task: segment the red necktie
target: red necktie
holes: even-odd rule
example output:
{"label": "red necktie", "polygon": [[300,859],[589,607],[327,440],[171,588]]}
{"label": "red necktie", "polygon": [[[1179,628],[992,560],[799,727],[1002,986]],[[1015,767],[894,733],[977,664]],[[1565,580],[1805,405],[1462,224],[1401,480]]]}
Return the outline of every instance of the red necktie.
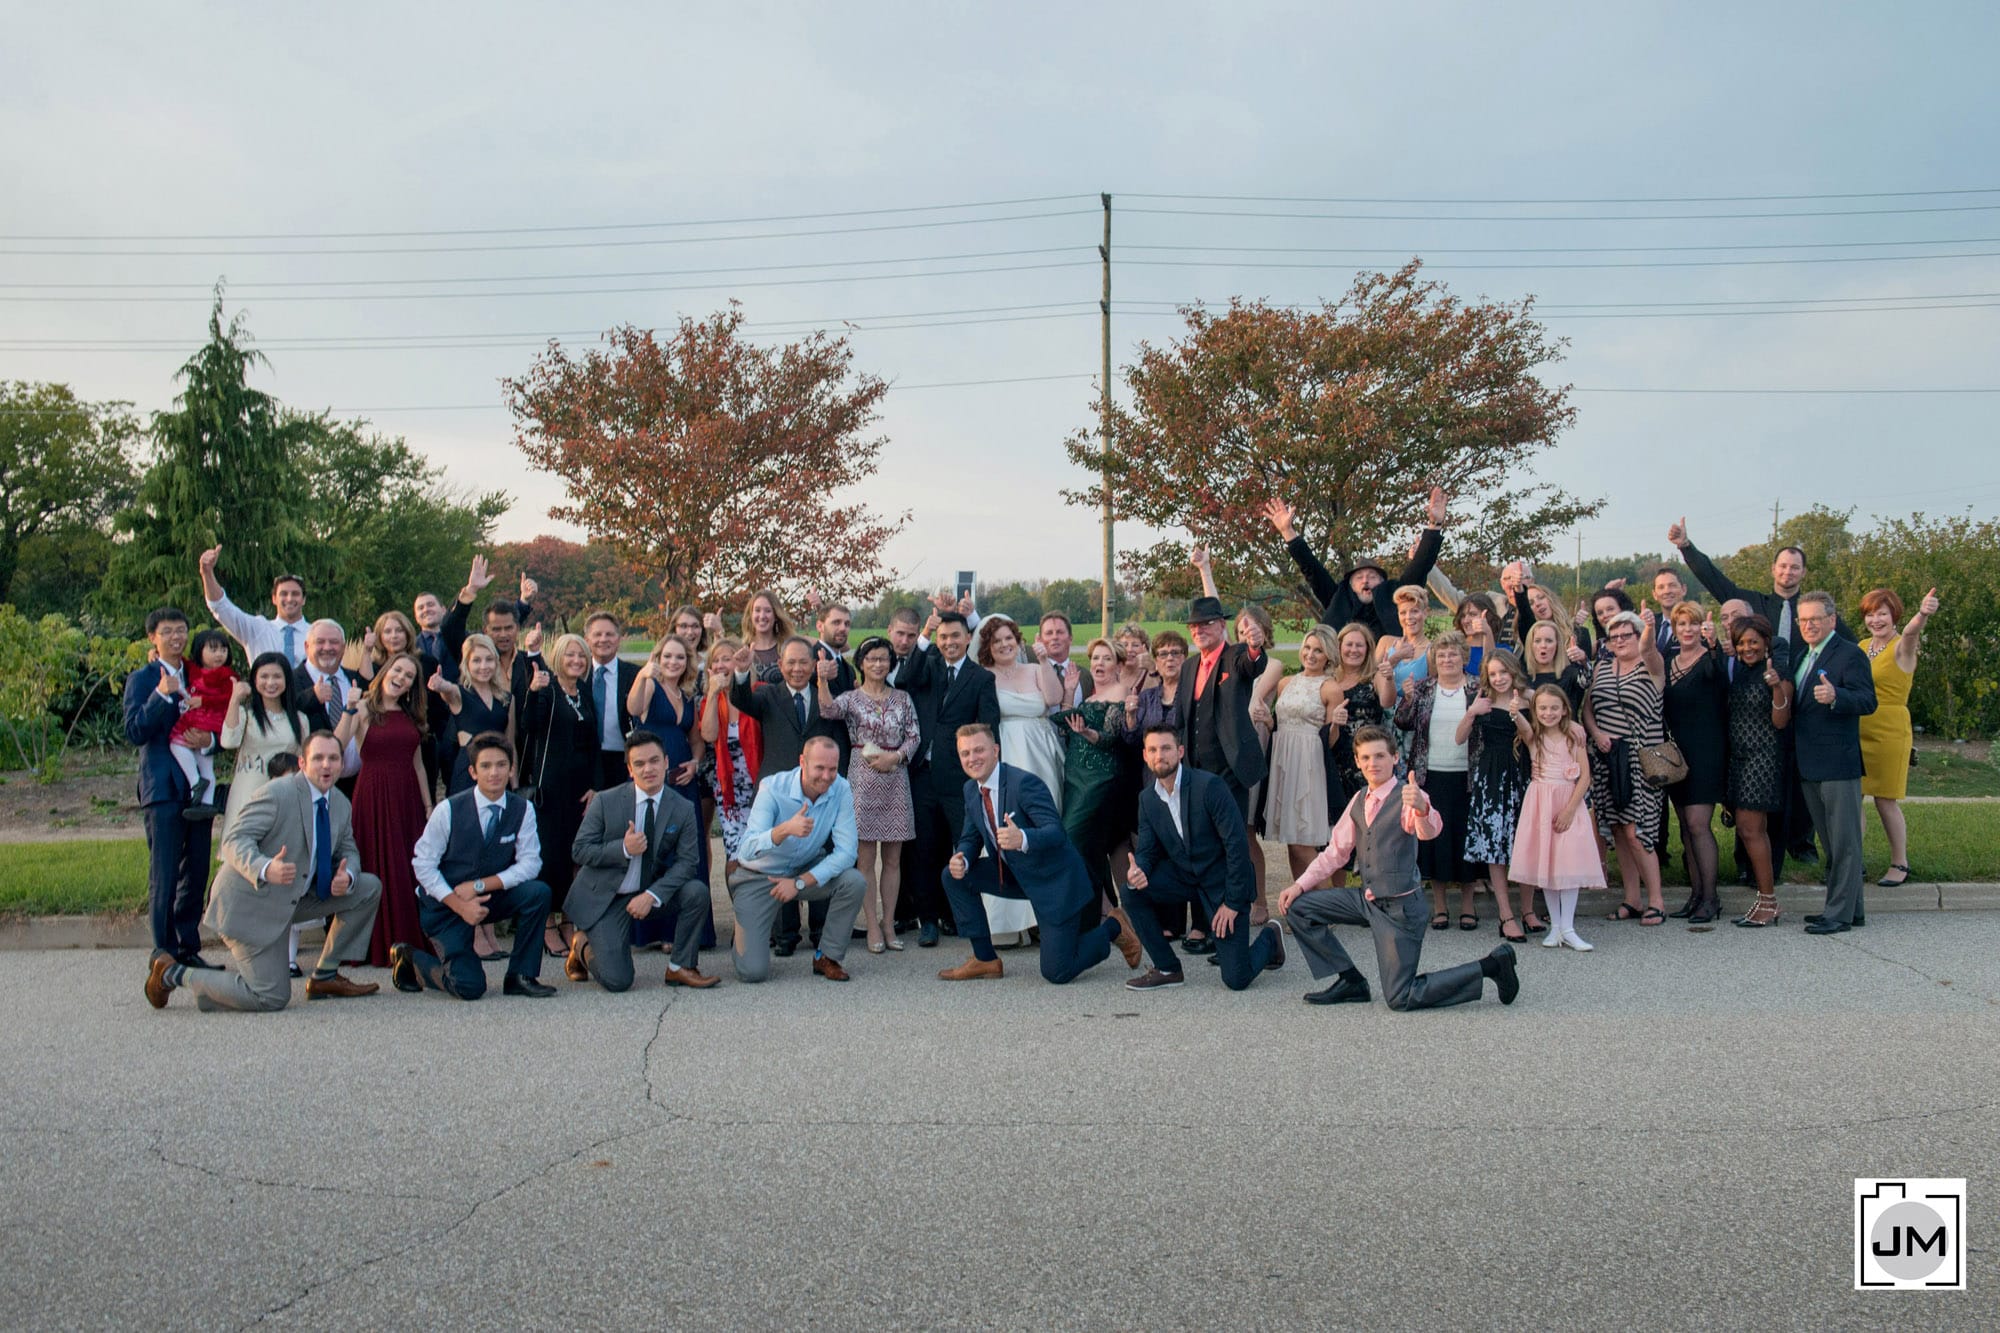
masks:
{"label": "red necktie", "polygon": [[1006,871],[1004,851],[1000,850],[997,838],[999,826],[992,797],[991,789],[982,784],[980,790],[984,811],[995,840],[996,856],[1000,863],[1001,876],[1004,880]]}

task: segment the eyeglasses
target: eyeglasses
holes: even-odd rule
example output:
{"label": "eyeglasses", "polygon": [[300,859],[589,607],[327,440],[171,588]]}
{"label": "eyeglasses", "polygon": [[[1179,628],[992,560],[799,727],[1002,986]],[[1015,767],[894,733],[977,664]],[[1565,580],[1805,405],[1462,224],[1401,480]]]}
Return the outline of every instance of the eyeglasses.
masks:
{"label": "eyeglasses", "polygon": [[1801,613],[1797,618],[1800,625],[1817,625],[1829,623],[1832,618],[1822,615],[1809,615]]}
{"label": "eyeglasses", "polygon": [[1634,632],[1627,630],[1606,635],[1607,642],[1617,643],[1636,640],[1639,636]]}

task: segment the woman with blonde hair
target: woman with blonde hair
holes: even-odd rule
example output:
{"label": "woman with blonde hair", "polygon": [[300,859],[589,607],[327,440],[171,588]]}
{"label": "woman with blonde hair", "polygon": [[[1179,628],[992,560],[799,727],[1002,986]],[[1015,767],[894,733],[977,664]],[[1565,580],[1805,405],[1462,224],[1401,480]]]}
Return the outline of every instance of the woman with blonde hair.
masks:
{"label": "woman with blonde hair", "polygon": [[1581,709],[1584,691],[1583,671],[1574,658],[1574,642],[1567,624],[1563,619],[1540,619],[1533,622],[1522,636],[1523,667],[1527,674],[1526,686],[1532,691],[1548,684],[1560,689],[1570,701],[1572,717]]}
{"label": "woman with blonde hair", "polygon": [[534,788],[538,832],[544,845],[541,879],[551,890],[551,922],[546,928],[545,944],[551,956],[567,953],[575,931],[566,921],[556,925],[553,914],[561,911],[576,870],[571,853],[598,770],[601,732],[597,703],[587,683],[593,660],[585,640],[572,632],[558,637],[547,655],[548,670],[536,670],[524,707],[522,762],[525,783]]}
{"label": "woman with blonde hair", "polygon": [[1426,629],[1429,606],[1429,593],[1420,586],[1412,585],[1398,588],[1393,595],[1401,634],[1381,637],[1377,645],[1378,658],[1391,664],[1393,696],[1400,698],[1407,682],[1420,681],[1429,675],[1428,656],[1431,645]]}
{"label": "woman with blonde hair", "polygon": [[1344,807],[1345,792],[1330,791],[1329,780],[1338,782],[1337,768],[1328,763],[1329,740],[1343,735],[1347,714],[1343,697],[1329,670],[1339,651],[1340,636],[1328,626],[1318,624],[1304,634],[1299,650],[1300,671],[1285,678],[1276,698],[1268,780],[1267,829],[1270,838],[1286,845],[1290,873],[1295,880],[1330,839],[1332,811]]}
{"label": "woman with blonde hair", "polygon": [[753,650],[755,678],[769,684],[783,683],[778,664],[783,643],[794,634],[792,623],[784,612],[776,593],[769,589],[760,589],[750,595],[742,614],[741,637]]}

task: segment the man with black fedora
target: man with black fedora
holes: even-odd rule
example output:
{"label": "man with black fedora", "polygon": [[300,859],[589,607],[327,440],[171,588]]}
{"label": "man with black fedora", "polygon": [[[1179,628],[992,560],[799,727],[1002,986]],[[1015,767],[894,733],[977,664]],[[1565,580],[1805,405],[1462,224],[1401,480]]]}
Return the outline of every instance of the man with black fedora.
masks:
{"label": "man with black fedora", "polygon": [[1261,650],[1226,640],[1226,613],[1218,597],[1205,595],[1192,600],[1187,621],[1192,650],[1179,679],[1175,696],[1176,716],[1181,719],[1187,764],[1222,778],[1247,821],[1250,792],[1266,775],[1266,760],[1249,713],[1254,685],[1267,665]]}

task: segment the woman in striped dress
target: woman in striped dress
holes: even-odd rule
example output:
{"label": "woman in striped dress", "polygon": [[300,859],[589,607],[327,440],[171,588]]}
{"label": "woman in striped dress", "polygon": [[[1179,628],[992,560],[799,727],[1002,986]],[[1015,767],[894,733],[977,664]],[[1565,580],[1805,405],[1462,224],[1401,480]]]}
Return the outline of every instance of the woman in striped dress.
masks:
{"label": "woman in striped dress", "polygon": [[1642,925],[1660,925],[1665,919],[1655,833],[1661,822],[1664,792],[1644,781],[1640,771],[1639,749],[1665,740],[1662,698],[1665,666],[1654,644],[1654,617],[1621,611],[1605,621],[1605,643],[1610,655],[1594,663],[1583,707],[1583,722],[1592,747],[1592,800],[1598,821],[1615,843],[1625,898],[1611,919],[1640,921]]}

